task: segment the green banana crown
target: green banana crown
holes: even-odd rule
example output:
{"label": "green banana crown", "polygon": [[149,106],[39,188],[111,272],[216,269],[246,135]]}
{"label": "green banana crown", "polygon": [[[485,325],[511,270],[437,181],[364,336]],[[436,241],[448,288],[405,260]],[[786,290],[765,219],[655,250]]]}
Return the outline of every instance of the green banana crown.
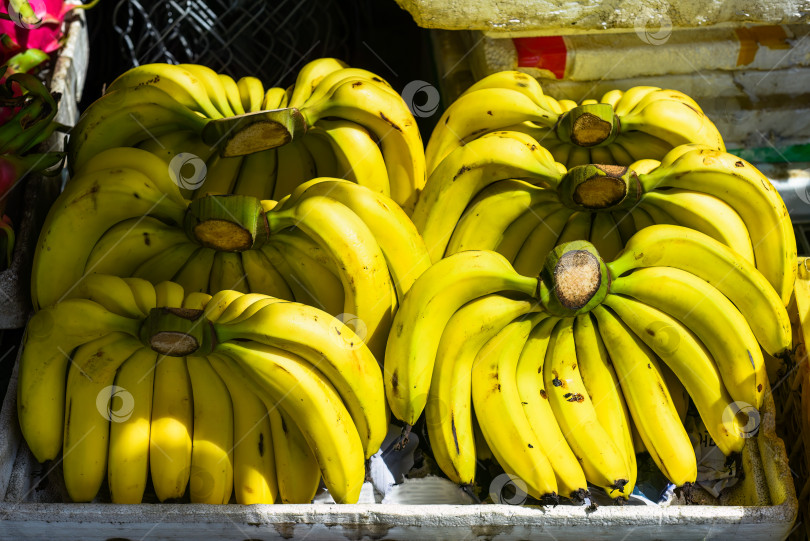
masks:
{"label": "green banana crown", "polygon": [[560,141],[583,147],[605,146],[613,143],[621,130],[621,123],[612,106],[608,104],[585,104],[574,108],[560,116],[555,127],[555,132]]}
{"label": "green banana crown", "polygon": [[574,241],[557,246],[547,257],[538,284],[538,297],[545,309],[554,316],[571,317],[588,312],[601,303],[609,292],[610,275],[605,264],[594,246],[586,241]]}
{"label": "green banana crown", "polygon": [[240,195],[209,195],[191,202],[186,212],[184,223],[184,228],[188,236],[204,246],[218,251],[239,252],[260,247],[269,238],[269,228],[265,212],[259,200],[255,197]]}
{"label": "green banana crown", "polygon": [[576,210],[599,211],[608,211],[622,209],[629,209],[636,205],[643,194],[642,187],[636,172],[625,166],[591,164],[587,165],[577,166],[569,170],[563,178],[558,187],[558,194],[562,203],[569,208]]}
{"label": "green banana crown", "polygon": [[158,307],[152,309],[141,325],[139,338],[144,345],[161,354],[176,357],[183,357],[194,354],[206,355],[211,353],[216,343],[216,337],[212,323],[204,316],[204,310],[184,308]]}

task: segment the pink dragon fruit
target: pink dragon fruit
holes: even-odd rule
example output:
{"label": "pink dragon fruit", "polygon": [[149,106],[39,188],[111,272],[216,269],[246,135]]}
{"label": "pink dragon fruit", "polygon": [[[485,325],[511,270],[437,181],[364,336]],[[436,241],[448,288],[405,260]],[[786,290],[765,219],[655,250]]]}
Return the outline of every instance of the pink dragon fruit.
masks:
{"label": "pink dragon fruit", "polygon": [[12,55],[26,49],[38,49],[46,53],[52,52],[58,49],[64,36],[63,31],[63,22],[66,15],[75,8],[76,4],[67,3],[63,0],[0,0],[0,33],[9,36],[12,47],[11,51],[6,51],[6,46],[2,46],[4,62]]}

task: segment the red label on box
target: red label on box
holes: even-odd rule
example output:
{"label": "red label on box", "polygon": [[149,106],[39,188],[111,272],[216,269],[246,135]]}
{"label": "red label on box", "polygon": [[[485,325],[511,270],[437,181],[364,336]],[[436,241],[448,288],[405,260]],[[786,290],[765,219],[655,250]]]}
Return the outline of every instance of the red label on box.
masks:
{"label": "red label on box", "polygon": [[565,73],[567,54],[567,50],[562,36],[553,36],[549,37],[512,38],[517,51],[519,67],[538,68],[551,71],[556,79],[562,79]]}

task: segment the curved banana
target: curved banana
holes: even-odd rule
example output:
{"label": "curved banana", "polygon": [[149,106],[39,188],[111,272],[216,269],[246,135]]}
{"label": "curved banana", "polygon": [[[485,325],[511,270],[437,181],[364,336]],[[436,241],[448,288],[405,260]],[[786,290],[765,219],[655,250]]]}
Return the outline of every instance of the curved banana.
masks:
{"label": "curved banana", "polygon": [[240,339],[254,340],[298,355],[318,369],[335,386],[346,405],[359,432],[367,458],[378,450],[387,432],[384,409],[384,396],[381,371],[374,357],[359,337],[347,326],[337,319],[328,317],[320,310],[297,303],[273,303],[257,311],[253,316],[230,324],[215,325],[218,342]]}
{"label": "curved banana", "polygon": [[[647,267],[613,281],[610,292],[627,295],[660,310],[680,321],[700,339],[711,353],[717,363],[725,385],[733,399],[745,402],[757,408],[761,407],[767,385],[767,376],[761,350],[746,320],[733,303],[715,288],[697,276],[679,269],[667,267]],[[659,287],[661,283],[666,283],[666,288]]]}
{"label": "curved banana", "polygon": [[372,232],[362,219],[340,202],[328,197],[314,196],[297,200],[293,205],[277,213],[271,212],[267,216],[271,234],[289,226],[295,226],[318,243],[336,263],[345,298],[342,313],[349,314],[363,322],[367,333],[363,338],[378,359],[382,359],[387,338],[396,304],[396,296],[391,294],[392,285],[385,258]]}
{"label": "curved banana", "polygon": [[157,307],[178,307],[182,306],[185,295],[183,288],[179,284],[168,281],[164,281],[155,284],[156,304]]}
{"label": "curved banana", "polygon": [[[629,473],[628,481],[618,496],[628,499],[634,489],[637,478],[637,465],[633,443],[630,417],[610,358],[590,314],[583,314],[576,317],[574,324],[574,336],[578,367],[584,386],[594,406],[598,422],[612,440],[623,457]],[[610,494],[610,487],[603,488]]]}
{"label": "curved banana", "polygon": [[131,406],[125,402],[118,410],[113,410],[112,401],[119,392],[112,386],[118,368],[137,350],[143,347],[137,339],[125,333],[116,332],[79,347],[74,354],[67,375],[65,395],[65,422],[62,465],[65,487],[70,498],[75,502],[90,502],[95,498],[107,472],[107,463],[110,423],[117,420],[116,413]]}
{"label": "curved banana", "polygon": [[539,440],[540,447],[548,458],[555,473],[559,494],[565,497],[581,501],[588,493],[585,475],[579,462],[565,438],[551,408],[545,386],[543,372],[546,368],[545,360],[553,330],[557,323],[557,318],[546,318],[532,329],[521,352],[516,371],[517,388],[523,409],[531,427],[543,435]]}
{"label": "curved banana", "polygon": [[371,133],[363,126],[354,122],[338,119],[322,119],[313,128],[312,133],[322,133],[329,142],[336,161],[337,169],[335,175],[351,181],[387,196],[391,196],[391,187],[386,164],[378,144],[372,137]]}
{"label": "curved banana", "polygon": [[246,347],[232,343],[223,343],[218,346],[218,350],[240,364],[244,370],[262,386],[268,399],[280,406],[298,425],[318,460],[324,482],[337,503],[356,503],[365,477],[365,470],[363,446],[354,423],[336,391],[310,364],[293,353],[258,343],[245,343]]}
{"label": "curved banana", "polygon": [[[88,175],[88,180],[94,180],[93,185],[86,187],[71,182],[57,199],[45,220],[34,256],[31,281],[32,297],[36,309],[56,303],[84,274],[86,264],[95,244],[110,227],[124,220],[149,214],[173,220],[181,224],[185,209],[169,199],[143,174],[130,170],[105,170]],[[53,272],[57,267],[60,272]]]}
{"label": "curved banana", "polygon": [[[133,353],[120,367],[114,381],[115,392],[120,394],[121,402],[121,411],[110,425],[109,446],[107,468],[107,478],[111,502],[121,504],[137,504],[142,502],[149,476],[149,449],[154,377],[157,354],[148,348],[141,348]],[[123,398],[131,399],[131,404]],[[131,409],[123,407],[131,405]]]}
{"label": "curved banana", "polygon": [[680,486],[686,483],[694,483],[697,476],[696,456],[694,450],[663,380],[654,355],[617,317],[602,306],[598,306],[591,312],[596,316],[599,330],[614,366],[630,413],[646,448],[658,467],[673,484]]}
{"label": "curved banana", "polygon": [[144,315],[147,315],[151,309],[156,307],[157,298],[154,286],[146,280],[132,277],[124,277],[123,280],[129,286],[138,305]]}
{"label": "curved banana", "polygon": [[311,503],[319,488],[321,479],[321,471],[315,455],[301,430],[293,419],[279,408],[271,409],[267,407],[271,425],[280,502],[287,504]]}
{"label": "curved banana", "polygon": [[305,103],[311,95],[313,90],[319,85],[323,78],[331,73],[348,68],[347,64],[335,58],[321,58],[312,61],[303,66],[298,73],[289,103],[289,107],[299,107]]}
{"label": "curved banana", "polygon": [[305,290],[306,296],[292,294],[296,301],[314,306],[334,316],[344,313],[346,304],[344,287],[339,277],[333,274],[329,268],[307,254],[305,250],[298,244],[301,239],[292,235],[276,234],[270,243],[270,247],[277,249],[293,274],[288,278],[284,275],[288,282],[294,282],[297,288]]}
{"label": "curved banana", "polygon": [[436,356],[425,415],[430,445],[437,463],[444,473],[453,481],[459,484],[473,484],[476,472],[476,456],[473,429],[471,394],[471,373],[476,356],[481,348],[504,327],[514,319],[529,312],[536,305],[532,301],[512,299],[498,294],[492,294],[471,301],[458,310],[449,320],[441,336]]}
{"label": "curved banana", "polygon": [[544,382],[550,405],[562,431],[574,454],[578,457],[586,478],[589,482],[606,488],[610,496],[620,496],[631,479],[630,465],[626,461],[624,442],[612,437],[600,423],[595,406],[584,385],[580,371],[577,367],[579,363],[574,336],[573,318],[559,320],[553,331],[552,342],[547,351],[543,371]]}
{"label": "curved banana", "polygon": [[327,117],[340,117],[359,124],[372,132],[379,141],[389,177],[391,197],[409,214],[412,210],[426,181],[423,146],[417,125],[409,109],[400,96],[377,83],[355,78],[349,78],[333,86],[321,100],[312,99],[300,110],[310,126]]}
{"label": "curved banana", "polygon": [[270,262],[261,250],[248,250],[241,253],[242,265],[244,269],[248,289],[252,292],[256,293],[260,293],[286,300],[294,300],[293,295],[283,276],[279,272]]}
{"label": "curved banana", "polygon": [[245,113],[245,109],[242,105],[242,99],[240,91],[236,82],[233,78],[226,74],[217,74],[225,91],[228,103],[235,115],[240,115]]}
{"label": "curved banana", "polygon": [[253,196],[261,200],[270,199],[274,191],[277,177],[278,165],[278,152],[276,148],[258,152],[245,156],[233,189],[234,194]]}
{"label": "curved banana", "polygon": [[[555,245],[560,235],[574,211],[550,202],[531,207],[507,227],[496,250],[513,263],[517,271],[518,266],[522,271],[535,269],[542,266],[545,257],[544,252]],[[527,249],[522,249],[525,244]]]}
{"label": "curved banana", "polygon": [[85,161],[109,148],[134,146],[150,135],[157,137],[172,131],[187,130],[200,133],[209,120],[183,105],[166,92],[149,84],[109,92],[97,100],[86,109],[71,132],[67,150],[69,167],[73,171],[80,169]]}
{"label": "curved banana", "polygon": [[386,396],[394,416],[412,425],[419,417],[426,404],[436,355],[443,330],[454,313],[466,303],[478,297],[500,291],[511,291],[531,296],[537,291],[537,279],[521,276],[514,271],[508,261],[495,252],[483,251],[465,251],[450,256],[437,262],[420,276],[404,299],[394,318],[386,349],[384,366],[385,376]]}
{"label": "curved banana", "polygon": [[210,281],[208,287],[209,291],[233,290],[248,293],[245,270],[242,266],[240,254],[231,252],[216,252],[213,261],[210,271]]}
{"label": "curved banana", "polygon": [[769,180],[751,165],[743,160],[727,153],[695,145],[672,162],[671,166],[664,166],[639,177],[645,190],[650,191],[656,188],[678,188],[704,192],[722,199],[739,213],[746,225],[754,251],[757,268],[769,281],[780,295],[785,305],[789,302],[796,274],[796,247],[792,224],[783,201]]}
{"label": "curved banana", "polygon": [[445,255],[449,255],[464,250],[495,250],[503,238],[505,230],[526,211],[535,206],[555,201],[556,197],[548,190],[540,188],[522,180],[506,179],[492,184],[480,191],[467,207],[458,222],[448,242]]}
{"label": "curved banana", "polygon": [[[652,192],[644,194],[640,206],[646,210],[651,206],[665,212],[674,219],[677,224],[699,231],[727,245],[749,262],[754,263],[754,253],[750,238],[744,222],[737,212],[724,201],[709,194],[677,189],[671,189],[664,192]],[[612,259],[609,255],[604,257]]]}
{"label": "curved banana", "polygon": [[604,301],[628,327],[662,359],[683,385],[696,407],[713,440],[725,455],[741,451],[745,441],[727,414],[733,402],[721,379],[721,375],[716,364],[705,347],[692,332],[675,319],[656,309],[634,300],[618,295],[609,295]]}
{"label": "curved banana", "polygon": [[141,320],[127,318],[110,312],[97,303],[83,299],[69,299],[37,312],[28,322],[20,356],[17,393],[17,410],[21,431],[30,450],[39,462],[55,459],[62,449],[65,412],[65,378],[69,357],[74,348],[118,330],[137,337]]}
{"label": "curved banana", "polygon": [[82,186],[91,187],[95,184],[108,181],[101,180],[102,176],[94,176],[91,174],[104,172],[113,173],[117,170],[130,169],[145,175],[164,195],[179,205],[184,207],[188,204],[178,185],[172,178],[165,161],[152,153],[139,148],[115,147],[103,151],[89,158],[81,167],[76,169],[65,190],[70,191],[78,189]]}
{"label": "curved banana", "polygon": [[185,357],[159,356],[155,368],[150,440],[149,461],[152,481],[157,497],[161,502],[171,499],[180,498],[185,494],[191,471],[194,414],[191,381]]}
{"label": "curved banana", "polygon": [[400,301],[415,281],[430,265],[430,258],[422,238],[405,212],[388,197],[350,182],[336,179],[315,179],[302,185],[295,192],[284,208],[299,197],[327,196],[347,206],[369,227],[378,243],[388,265]]}
{"label": "curved banana", "polygon": [[278,486],[270,419],[266,406],[252,390],[243,386],[240,378],[236,376],[230,363],[215,354],[210,354],[208,360],[227,387],[233,405],[233,482],[236,501],[241,505],[262,504],[271,504],[277,502]]}
{"label": "curved banana", "polygon": [[230,499],[233,487],[234,410],[230,394],[227,387],[205,357],[189,356],[186,360],[192,387],[194,419],[189,486],[191,503],[226,504]]}
{"label": "curved banana", "polygon": [[187,70],[180,66],[167,63],[153,63],[137,66],[128,70],[118,77],[106,87],[106,93],[122,88],[130,88],[143,85],[152,85],[169,94],[186,107],[199,112],[212,119],[222,118],[220,111],[214,106],[202,81]]}
{"label": "curved banana", "polygon": [[483,133],[503,128],[526,121],[532,121],[544,126],[553,126],[559,115],[539,105],[524,93],[507,88],[485,88],[463,95],[447,108],[438,121],[425,150],[425,156],[428,174],[432,174],[446,157],[463,143],[470,143],[469,139]]}
{"label": "curved banana", "polygon": [[292,142],[277,149],[277,156],[278,166],[275,185],[271,199],[278,200],[291,193],[299,185],[317,176],[314,162],[306,146],[299,142]]}
{"label": "curved banana", "polygon": [[621,126],[623,131],[637,131],[652,135],[665,141],[673,147],[683,144],[692,143],[704,144],[725,152],[725,146],[718,130],[692,99],[678,91],[670,90],[658,90],[650,93],[643,97],[635,107],[621,117]]}
{"label": "curved banana", "polygon": [[422,235],[434,262],[442,257],[456,224],[471,200],[485,187],[499,180],[514,178],[529,178],[533,180],[550,182],[554,187],[562,176],[556,166],[552,156],[532,138],[517,132],[492,132],[453,151],[433,172],[420,197],[412,216],[412,220]]}
{"label": "curved banana", "polygon": [[239,91],[242,107],[245,112],[256,112],[262,110],[262,106],[265,96],[265,89],[260,79],[250,76],[241,77],[237,82],[237,87]]}
{"label": "curved banana", "polygon": [[[182,286],[187,295],[194,293],[205,293],[209,291],[209,284],[215,259],[217,252],[209,248],[201,246],[189,257],[184,265],[170,280]],[[217,291],[215,288],[211,291]]]}
{"label": "curved banana", "polygon": [[613,260],[617,254],[621,252],[624,246],[618,225],[611,214],[607,212],[596,212],[593,216],[589,237],[589,241],[595,246],[601,257],[607,261]]}
{"label": "curved banana", "polygon": [[144,279],[154,284],[165,281],[169,281],[181,271],[186,264],[194,255],[200,247],[197,243],[187,242],[175,245],[171,248],[158,253],[141,264],[137,268],[132,274],[135,277]]}
{"label": "curved banana", "polygon": [[208,67],[196,64],[178,64],[179,67],[185,69],[202,82],[213,104],[222,115],[226,117],[236,115],[230,105],[225,87],[218,73]]}
{"label": "curved banana", "polygon": [[530,317],[518,319],[506,326],[482,347],[477,356],[472,371],[472,399],[480,428],[489,447],[499,463],[507,473],[515,476],[525,483],[528,494],[538,499],[548,496],[556,497],[558,488],[554,470],[540,443],[543,434],[530,425],[522,407],[515,376],[521,352],[533,327],[548,316],[544,314],[537,314]]}
{"label": "curved banana", "polygon": [[613,280],[636,268],[656,266],[674,267],[692,273],[711,284],[732,301],[744,316],[761,346],[771,355],[779,356],[792,346],[792,334],[790,320],[782,301],[763,275],[751,264],[725,245],[700,233],[684,227],[668,225],[656,225],[639,232],[629,240],[623,252],[607,265]]}
{"label": "curved banana", "polygon": [[88,299],[99,304],[111,312],[129,318],[140,318],[147,315],[138,304],[133,292],[124,280],[116,276],[92,274],[87,276],[65,295],[64,299],[77,298]]}

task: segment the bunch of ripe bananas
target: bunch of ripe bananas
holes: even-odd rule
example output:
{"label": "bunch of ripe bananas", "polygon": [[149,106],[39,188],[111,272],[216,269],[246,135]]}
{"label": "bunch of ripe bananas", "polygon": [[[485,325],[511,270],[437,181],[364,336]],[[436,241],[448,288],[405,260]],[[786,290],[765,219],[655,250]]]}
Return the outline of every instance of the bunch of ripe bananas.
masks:
{"label": "bunch of ripe bananas", "polygon": [[365,460],[377,451],[387,432],[382,376],[374,356],[348,326],[318,309],[264,295],[222,291],[213,296],[202,293],[187,294],[177,283],[163,282],[154,286],[142,279],[94,275],[87,278],[94,293],[92,298],[72,298],[37,312],[29,322],[19,365],[18,412],[23,434],[37,461],[53,460],[61,452],[66,491],[74,502],[93,501],[106,477],[113,503],[141,503],[149,477],[160,501],[184,497],[188,486],[191,502],[228,504],[233,493],[238,503],[310,503],[322,479],[336,502],[356,503],[365,477]]}
{"label": "bunch of ripe bananas", "polygon": [[36,307],[46,307],[65,297],[85,294],[88,286],[82,278],[93,273],[142,278],[154,284],[172,279],[189,292],[215,293],[224,289],[264,294],[305,303],[364,323],[363,337],[380,360],[397,301],[430,263],[423,241],[403,210],[387,196],[346,180],[321,178],[306,182],[281,202],[259,200],[252,196],[212,195],[191,201],[184,199],[163,161],[147,151],[131,148],[112,148],[93,157],[76,173],[50,211],[37,246],[32,273],[32,296]]}
{"label": "bunch of ripe bananas", "polygon": [[631,426],[635,426],[648,453],[669,480],[679,486],[697,479],[696,457],[676,406],[678,389],[670,389],[662,363],[673,372],[691,398],[717,447],[726,455],[742,450],[747,422],[739,412],[759,408],[769,387],[760,345],[770,355],[782,355],[791,345],[791,326],[781,298],[765,277],[745,258],[709,236],[682,226],[652,225],[631,236],[621,254],[607,264],[586,240],[569,242],[551,250],[538,277],[519,274],[502,255],[492,251],[463,250],[438,261],[416,281],[397,312],[387,346],[384,367],[386,394],[394,417],[412,425],[425,410],[429,441],[438,464],[449,478],[464,485],[474,482],[476,463],[473,412],[488,447],[505,471],[524,482],[529,495],[539,499],[551,496],[581,499],[590,483],[617,497],[629,497],[637,475]]}
{"label": "bunch of ripe bananas", "polygon": [[431,174],[412,217],[434,260],[468,249],[495,250],[504,255],[522,275],[535,276],[541,271],[546,255],[556,245],[575,240],[590,240],[607,260],[616,255],[635,232],[654,224],[679,224],[702,232],[731,247],[763,273],[787,304],[795,281],[796,242],[787,208],[770,181],[752,165],[731,154],[695,143],[677,146],[659,160],[642,159],[625,166],[612,164],[582,165],[566,169],[537,140],[520,132],[498,131],[480,137],[451,152]]}
{"label": "bunch of ripe bananas", "polygon": [[327,58],[312,61],[301,69],[293,87],[265,89],[260,80],[247,76],[238,81],[200,65],[148,64],[131,69],[112,82],[106,93],[85,111],[72,133],[68,150],[69,167],[78,171],[92,157],[112,147],[143,147],[170,162],[179,155],[180,163],[192,158],[206,162],[206,178],[185,178],[183,187],[186,197],[230,193],[277,200],[291,193],[297,185],[316,177],[342,177],[391,197],[407,211],[411,211],[425,180],[424,150],[418,128],[406,103],[380,76],[362,69],[350,68],[337,59]]}
{"label": "bunch of ripe bananas", "polygon": [[606,93],[599,102],[590,98],[578,104],[571,100],[557,100],[544,94],[538,82],[532,77],[518,71],[506,71],[493,74],[475,83],[446,109],[436,126],[426,148],[427,174],[431,174],[453,150],[489,132],[502,130],[517,131],[530,135],[550,151],[556,161],[570,167],[594,163],[628,165],[640,159],[660,159],[673,147],[688,143],[700,143],[719,150],[726,150],[722,138],[715,126],[693,99],[679,91],[647,86],[634,87],[624,92],[616,89]]}
{"label": "bunch of ripe bananas", "polygon": [[[293,87],[265,89],[257,78],[232,79],[200,66],[147,65],[126,72],[85,113],[70,137],[72,178],[46,218],[32,267],[32,296],[38,312],[29,323],[20,367],[19,414],[24,436],[38,460],[54,459],[63,448],[65,480],[72,500],[91,501],[107,475],[113,502],[141,502],[149,469],[159,499],[180,498],[188,489],[194,502],[247,503],[311,501],[321,477],[337,502],[356,502],[364,476],[363,460],[378,450],[387,430],[386,400],[394,417],[411,426],[425,412],[430,446],[439,466],[453,482],[473,484],[477,454],[488,448],[506,472],[520,479],[532,497],[584,498],[589,484],[626,499],[636,483],[636,452],[643,447],[673,484],[694,482],[697,458],[682,423],[689,399],[722,453],[741,452],[747,435],[745,414],[760,407],[769,388],[762,352],[779,357],[791,346],[791,328],[785,309],[794,283],[796,246],[786,207],[769,181],[750,164],[726,152],[716,129],[690,98],[674,91],[644,86],[578,104],[545,96],[534,79],[515,72],[498,73],[477,83],[445,111],[427,146],[427,168],[415,122],[401,98],[380,77],[327,58],[305,65]],[[106,405],[125,396],[132,398],[132,416],[117,419]]]}

